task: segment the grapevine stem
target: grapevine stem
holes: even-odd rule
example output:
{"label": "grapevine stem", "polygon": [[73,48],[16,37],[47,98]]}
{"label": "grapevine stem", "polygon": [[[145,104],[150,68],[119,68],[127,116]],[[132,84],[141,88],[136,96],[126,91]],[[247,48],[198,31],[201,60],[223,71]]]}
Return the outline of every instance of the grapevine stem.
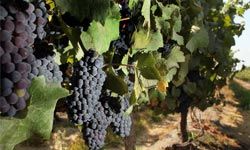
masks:
{"label": "grapevine stem", "polygon": [[109,66],[118,66],[131,67],[136,68],[136,66],[131,64],[132,65],[128,64],[119,64],[114,63],[110,64],[105,64],[104,67]]}
{"label": "grapevine stem", "polygon": [[125,21],[131,19],[128,17],[124,18],[123,18],[119,21]]}

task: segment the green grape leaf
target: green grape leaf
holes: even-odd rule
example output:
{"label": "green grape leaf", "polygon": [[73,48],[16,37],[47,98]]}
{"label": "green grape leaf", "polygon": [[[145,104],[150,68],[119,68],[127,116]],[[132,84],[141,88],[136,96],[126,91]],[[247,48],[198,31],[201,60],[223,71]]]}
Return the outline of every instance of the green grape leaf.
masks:
{"label": "green grape leaf", "polygon": [[168,72],[165,78],[165,80],[169,82],[173,80],[173,78],[177,72],[177,68],[173,67],[175,68],[171,68]]}
{"label": "green grape leaf", "polygon": [[175,46],[172,50],[168,57],[167,56],[166,62],[167,68],[170,69],[173,67],[179,68],[179,64],[177,63],[183,62],[185,61],[185,57],[183,52],[181,51],[179,46]]}
{"label": "green grape leaf", "polygon": [[141,54],[138,60],[138,62],[137,67],[138,67],[140,71],[142,76],[147,79],[154,79],[161,80],[161,76],[155,65],[156,65],[156,58],[150,53],[143,53],[145,54]]}
{"label": "green grape leaf", "polygon": [[125,115],[130,115],[132,113],[134,105],[132,105],[125,111]]}
{"label": "green grape leaf", "polygon": [[196,83],[193,82],[189,82],[183,85],[184,92],[185,91],[188,95],[191,95],[195,93],[197,89]]}
{"label": "green grape leaf", "polygon": [[148,28],[147,36],[149,36],[151,23],[150,17],[151,11],[150,6],[151,8],[151,0],[144,0],[142,8],[141,13],[145,20],[144,21],[143,26],[147,26]]}
{"label": "green grape leaf", "polygon": [[[122,64],[128,64],[129,55],[127,54],[123,57],[122,62]],[[121,68],[125,75],[128,75],[129,73],[127,67],[121,66]]]}
{"label": "green grape leaf", "polygon": [[203,27],[194,26],[193,24],[191,31],[191,35],[190,39],[186,45],[186,48],[192,53],[198,48],[203,48],[208,46],[209,42],[209,38],[207,30]]}
{"label": "green grape leaf", "polygon": [[177,78],[173,81],[174,85],[178,87],[180,85],[184,83],[185,79],[186,75],[187,76],[189,70],[188,66],[189,68],[189,64],[190,56],[188,53],[185,57],[185,62],[180,63],[180,67],[178,73]]}
{"label": "green grape leaf", "polygon": [[184,44],[184,40],[182,36],[178,35],[174,30],[173,32],[172,39],[176,41],[177,41],[178,45],[183,45]]}
{"label": "green grape leaf", "polygon": [[89,29],[85,32],[82,32],[81,37],[81,39],[86,49],[94,49],[101,54],[109,50],[110,42],[118,38],[119,36],[119,20],[117,19],[107,18],[105,22],[104,27],[100,22],[94,21],[90,24],[90,25]]}
{"label": "green grape leaf", "polygon": [[122,95],[128,92],[128,87],[124,80],[125,79],[123,79],[117,75],[115,73],[113,69],[112,68],[108,68],[107,72],[106,70],[107,77],[105,83],[105,85],[104,85],[106,88],[111,90],[111,91],[116,93]]}
{"label": "green grape leaf", "polygon": [[38,77],[33,80],[30,89],[29,87],[29,92],[31,96],[30,101],[28,108],[26,117],[22,118],[23,119],[4,117],[0,117],[0,127],[1,125],[0,132],[1,136],[0,137],[0,149],[9,150],[13,149],[15,145],[24,141],[30,138],[35,135],[46,139],[50,139],[50,134],[52,130],[53,120],[55,107],[58,99],[64,97],[68,95],[68,91],[60,86],[60,84],[49,84],[45,83],[45,77]]}
{"label": "green grape leaf", "polygon": [[159,47],[163,47],[163,39],[162,35],[159,31],[153,32],[152,31],[148,37],[146,31],[142,29],[143,30],[137,31],[139,32],[134,32],[134,34],[132,38],[133,43],[132,46],[133,54],[137,52],[139,50],[143,50],[145,52],[154,51],[158,49]]}
{"label": "green grape leaf", "polygon": [[137,3],[138,5],[139,0],[129,0],[129,8],[132,9],[136,6]]}
{"label": "green grape leaf", "polygon": [[119,8],[117,4],[116,6],[112,0],[90,0],[92,1],[86,0],[55,0],[55,2],[58,8],[64,13],[64,12],[68,12],[75,17],[80,21],[81,21],[85,18],[87,18],[91,20],[94,20],[104,22],[104,21],[108,15],[112,14],[116,16],[117,18],[119,15]]}

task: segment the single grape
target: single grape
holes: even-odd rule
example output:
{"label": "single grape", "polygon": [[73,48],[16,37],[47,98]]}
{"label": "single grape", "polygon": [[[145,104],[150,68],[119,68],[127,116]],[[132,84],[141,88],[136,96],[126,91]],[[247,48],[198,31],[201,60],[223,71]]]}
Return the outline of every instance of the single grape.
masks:
{"label": "single grape", "polygon": [[12,61],[16,64],[20,63],[21,61],[22,63],[22,58],[23,60],[22,56],[17,53],[14,53],[12,56]]}
{"label": "single grape", "polygon": [[4,43],[4,49],[6,53],[11,53],[13,50],[15,46],[14,45],[11,41],[7,41],[5,42]]}
{"label": "single grape", "polygon": [[23,47],[27,46],[27,43],[22,37],[18,36],[16,38],[15,36],[15,41],[14,42],[16,46],[16,47],[21,48],[25,48]]}
{"label": "single grape", "polygon": [[16,13],[15,17],[18,22],[26,23],[26,19],[25,14],[19,11],[19,12]]}
{"label": "single grape", "polygon": [[5,97],[10,95],[12,92],[12,88],[5,88],[4,90],[3,88],[2,95],[2,96],[6,96]]}
{"label": "single grape", "polygon": [[20,50],[19,48],[19,53],[22,57],[22,59],[26,59],[29,55],[29,51],[25,48],[21,48]]}
{"label": "single grape", "polygon": [[40,9],[39,8],[35,9],[36,18],[37,17],[43,17],[43,11]]}
{"label": "single grape", "polygon": [[13,117],[16,113],[17,111],[15,107],[14,106],[10,106],[10,108],[7,113],[8,116]]}
{"label": "single grape", "polygon": [[24,98],[19,98],[18,102],[15,104],[16,109],[19,110],[23,110],[26,106],[26,100],[25,102]]}
{"label": "single grape", "polygon": [[2,78],[4,79],[1,79],[2,89],[12,88],[13,87],[13,83],[10,79],[6,78]]}
{"label": "single grape", "polygon": [[7,19],[4,24],[4,28],[6,31],[13,32],[15,28],[14,22],[12,20],[8,19]]}
{"label": "single grape", "polygon": [[26,8],[26,12],[29,14],[31,14],[35,9],[34,5],[31,3],[29,3],[29,6],[27,10]]}
{"label": "single grape", "polygon": [[21,73],[17,71],[13,71],[11,74],[11,76],[10,76],[12,81],[15,83],[18,83],[16,82],[20,81],[21,77],[22,77]]}
{"label": "single grape", "polygon": [[27,63],[21,62],[22,63],[18,63],[17,66],[17,71],[21,73],[21,74],[26,72],[27,68]]}
{"label": "single grape", "polygon": [[5,63],[3,69],[5,70],[2,70],[6,73],[10,73],[14,71],[15,69],[15,65],[12,63]]}
{"label": "single grape", "polygon": [[12,37],[11,32],[10,32],[6,30],[0,30],[0,42],[3,41],[1,42],[10,41]]}
{"label": "single grape", "polygon": [[14,93],[11,93],[11,95],[7,97],[7,100],[9,104],[16,104],[18,100],[18,96]]}
{"label": "single grape", "polygon": [[0,20],[4,20],[4,19],[8,14],[7,10],[2,6],[0,4]]}
{"label": "single grape", "polygon": [[26,89],[28,86],[28,84],[26,80],[25,79],[21,79],[20,81],[16,83],[15,87],[19,89]]}

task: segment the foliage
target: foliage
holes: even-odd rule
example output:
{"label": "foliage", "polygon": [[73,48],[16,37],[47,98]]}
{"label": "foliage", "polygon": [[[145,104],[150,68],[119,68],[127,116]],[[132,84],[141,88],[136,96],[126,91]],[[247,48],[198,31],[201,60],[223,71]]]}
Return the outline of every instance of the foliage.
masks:
{"label": "foliage", "polygon": [[233,91],[235,95],[235,97],[239,100],[240,104],[239,104],[241,108],[246,109],[250,109],[250,90],[247,89],[243,87],[238,83],[234,81],[231,81],[229,85],[229,86]]}
{"label": "foliage", "polygon": [[[241,1],[230,0],[224,4],[222,0],[208,0],[204,1],[200,0],[171,1],[159,0],[130,0],[128,5],[131,11],[131,16],[125,18],[121,18],[119,6],[120,1],[106,0],[46,0],[52,7],[48,28],[56,26],[60,32],[59,36],[52,35],[47,38],[53,45],[56,51],[57,62],[62,64],[78,62],[87,50],[92,49],[105,57],[105,64],[103,67],[107,75],[107,79],[105,83],[105,88],[111,90],[113,94],[127,94],[128,90],[128,86],[123,80],[129,74],[129,70],[133,69],[133,74],[128,77],[133,78],[134,84],[134,90],[130,99],[132,106],[128,108],[127,113],[130,113],[134,107],[146,102],[158,101],[161,103],[165,102],[166,107],[162,108],[170,112],[180,111],[183,107],[187,108],[197,106],[203,110],[210,106],[214,101],[214,93],[216,88],[225,84],[227,78],[232,76],[238,60],[233,58],[233,54],[231,48],[234,44],[234,35],[240,35],[244,29],[244,25],[235,23],[233,18],[237,15],[242,16],[245,10],[249,8],[249,4],[245,4]],[[15,144],[27,139],[33,134],[37,134],[43,137],[48,138],[52,128],[52,123],[53,113],[57,99],[66,96],[67,92],[58,85],[45,85],[44,80],[40,78],[33,81],[30,90],[31,98],[26,117],[21,119],[11,118],[0,118],[1,129],[0,146],[4,149],[12,149]],[[113,41],[121,38],[121,31],[125,28],[129,38],[126,42],[128,49],[128,53],[120,58],[120,63],[113,63],[117,54],[112,45]],[[170,53],[165,55],[159,52],[166,44],[171,44]],[[68,13],[71,15],[70,20],[65,20],[64,16]],[[14,134],[13,128],[20,130],[20,134]],[[62,38],[66,38],[66,42],[61,43]],[[183,93],[186,97],[183,101]],[[124,25],[123,22],[129,22]]]}
{"label": "foliage", "polygon": [[250,68],[248,67],[235,74],[235,77],[245,81],[250,81]]}
{"label": "foliage", "polygon": [[39,77],[34,79],[31,86],[29,91],[32,96],[30,99],[30,104],[27,110],[27,114],[18,118],[7,118],[1,117],[0,120],[1,127],[0,130],[1,135],[0,138],[0,148],[6,150],[13,149],[15,145],[35,135],[49,140],[52,129],[54,114],[55,107],[58,99],[67,96],[68,94],[67,90],[63,89],[57,84],[47,84],[44,77]]}

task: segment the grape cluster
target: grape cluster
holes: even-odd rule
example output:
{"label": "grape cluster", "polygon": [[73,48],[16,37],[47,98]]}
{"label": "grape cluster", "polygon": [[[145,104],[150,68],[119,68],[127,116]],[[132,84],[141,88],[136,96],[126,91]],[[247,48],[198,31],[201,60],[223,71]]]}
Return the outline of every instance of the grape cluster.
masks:
{"label": "grape cluster", "polygon": [[[14,116],[18,111],[23,110],[26,106],[26,101],[30,98],[29,94],[27,90],[31,83],[31,79],[39,75],[45,75],[48,81],[62,81],[62,74],[59,70],[59,67],[54,62],[52,57],[46,57],[41,59],[37,59],[34,54],[35,40],[44,38],[46,34],[44,30],[47,20],[46,10],[45,3],[40,0],[36,1],[33,6],[33,4],[22,0],[17,1],[0,1],[0,55],[1,65],[0,72],[1,78],[0,91],[1,89],[0,98],[0,111],[1,115],[6,116]],[[42,51],[41,49],[38,51]]]}
{"label": "grape cluster", "polygon": [[120,36],[118,40],[113,41],[111,45],[114,50],[113,64],[114,63],[119,63],[121,62],[124,55],[128,53],[128,51],[130,44],[130,40],[133,33],[135,29],[133,22],[131,20],[131,13],[130,9],[128,5],[128,3],[126,0],[121,2],[120,3],[121,7],[120,10],[120,14],[122,19],[120,22],[119,28],[120,32]]}
{"label": "grape cluster", "polygon": [[128,98],[123,96],[119,96],[120,104],[120,108],[119,113],[114,113],[112,117],[112,121],[111,126],[112,127],[114,132],[122,137],[124,137],[129,136],[130,132],[130,128],[132,123],[131,117],[130,116],[125,114],[125,112],[129,107],[129,100]]}
{"label": "grape cluster", "polygon": [[167,43],[165,44],[164,45],[164,46],[159,48],[158,51],[159,52],[161,53],[163,57],[167,56],[171,53],[171,49],[172,45],[173,44]]}
{"label": "grape cluster", "polygon": [[[33,61],[35,58],[33,54],[32,55],[33,50],[31,47],[34,42],[34,38],[36,37],[30,24],[35,23],[31,16],[34,10],[34,6],[30,3],[24,2],[19,1],[18,3],[14,4],[5,3],[0,5],[0,12],[1,16],[0,23],[0,39],[1,75],[1,80],[0,109],[1,115],[8,116],[15,116],[16,112],[25,108],[26,106],[26,101],[29,97],[27,90],[30,84],[30,80],[28,79],[28,75],[31,70],[31,66],[29,62]],[[21,3],[22,5],[18,4]]]}
{"label": "grape cluster", "polygon": [[[128,88],[128,93],[124,95],[119,95],[118,98],[118,102],[119,107],[116,106],[116,108],[119,108],[117,112],[117,109],[115,115],[113,114],[111,126],[114,132],[120,136],[122,137],[126,137],[130,135],[130,131],[132,123],[132,120],[130,115],[125,114],[126,110],[130,107],[130,105],[129,101],[131,96],[134,89],[134,68],[132,67],[128,67],[128,73],[129,73],[125,78],[124,80],[127,84]],[[133,64],[133,63],[129,61],[129,64]],[[115,110],[114,107],[113,110]]]}
{"label": "grape cluster", "polygon": [[85,127],[83,131],[84,137],[87,142],[90,149],[93,150],[97,150],[103,147],[107,131],[106,130],[110,124],[111,120],[111,117],[107,117],[104,112],[105,110],[101,103],[97,103],[97,104],[95,107],[95,111],[91,120],[86,122],[85,125]]}
{"label": "grape cluster", "polygon": [[59,67],[54,60],[52,56],[47,56],[47,57],[39,59],[37,59],[33,62],[31,64],[31,68],[32,68],[30,73],[28,77],[29,80],[32,80],[34,77],[41,76],[43,75],[48,83],[61,83],[63,80],[62,76],[62,72],[61,72]]}
{"label": "grape cluster", "polygon": [[85,54],[84,58],[80,61],[74,66],[74,72],[73,76],[71,80],[72,86],[72,95],[68,98],[69,116],[72,122],[79,125],[84,124],[82,123],[88,121],[92,118],[95,111],[95,106],[97,105],[99,97],[101,93],[102,87],[104,83],[106,76],[105,72],[102,70],[103,62],[104,61],[102,56],[96,56],[94,51],[91,50],[86,53]]}
{"label": "grape cluster", "polygon": [[36,36],[37,34],[37,39],[44,39],[46,36],[46,32],[44,28],[47,22],[48,14],[47,15],[47,10],[45,2],[42,0],[37,0],[32,3],[35,5],[35,9],[33,14],[32,12],[32,19],[34,20],[34,24],[30,24],[30,26],[32,26],[35,31]]}

